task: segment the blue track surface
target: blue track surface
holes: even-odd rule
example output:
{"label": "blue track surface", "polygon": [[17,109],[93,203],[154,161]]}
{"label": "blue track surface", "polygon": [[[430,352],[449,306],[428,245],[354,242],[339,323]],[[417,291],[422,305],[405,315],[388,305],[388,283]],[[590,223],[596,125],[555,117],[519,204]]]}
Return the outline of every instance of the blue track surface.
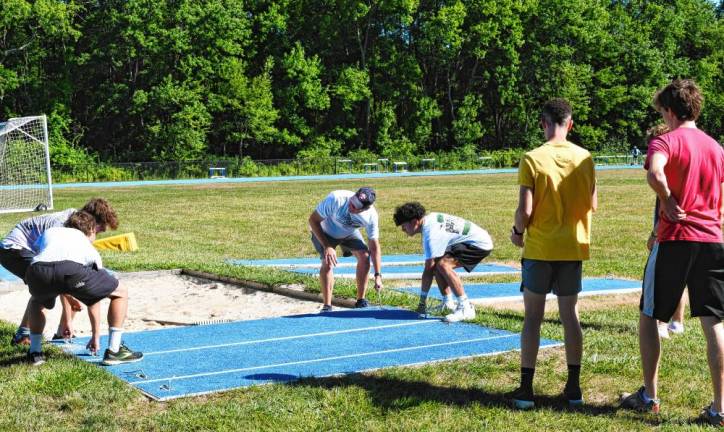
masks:
{"label": "blue track surface", "polygon": [[[515,282],[511,283],[466,284],[465,283],[464,288],[467,296],[472,300],[510,298],[522,298],[522,294],[520,291],[520,282]],[[641,281],[619,279],[597,278],[583,278],[582,294],[598,294],[624,292],[628,292],[641,289]],[[412,294],[418,295],[420,291],[420,286],[395,288],[395,290]],[[439,291],[435,285],[429,292],[429,297],[435,298],[439,300],[442,298]]]}
{"label": "blue track surface", "polygon": [[[301,267],[320,268],[320,257],[305,258],[290,258],[276,259],[254,260],[227,260],[228,263],[237,265],[254,266],[291,267]],[[383,265],[387,266],[417,264],[424,264],[424,257],[421,255],[410,254],[406,255],[382,255],[382,261]],[[356,266],[357,261],[355,257],[338,257],[338,267],[352,267]]]}
{"label": "blue track surface", "polygon": [[[509,266],[494,264],[484,264],[482,263],[477,265],[473,271],[469,273],[461,268],[456,269],[457,274],[462,277],[482,276],[496,274],[512,274],[519,273],[519,269]],[[401,265],[399,266],[389,266],[383,267],[383,276],[387,279],[420,279],[423,271],[424,267],[420,265]],[[335,277],[346,278],[355,278],[356,267],[341,267],[334,270]],[[285,270],[297,273],[312,275],[318,275],[318,269],[312,268],[290,268]],[[370,268],[370,274],[374,274],[374,269]]]}
{"label": "blue track surface", "polygon": [[[351,180],[356,179],[365,180],[373,178],[404,177],[437,176],[485,174],[517,173],[517,168],[506,168],[502,169],[488,169],[457,171],[431,171],[396,173],[376,173],[354,174],[295,176],[255,177],[204,179],[156,180],[138,181],[104,182],[53,184],[53,188],[59,189],[66,188],[101,188],[147,186],[162,185],[204,185],[222,183],[278,182],[283,181],[308,181]],[[605,165],[603,166],[596,166],[596,170],[642,169],[640,165]],[[16,185],[8,188],[38,187],[35,185]]]}
{"label": "blue track surface", "polygon": [[[124,334],[124,341],[135,350],[143,351],[146,355],[141,362],[105,368],[111,373],[128,382],[154,399],[163,400],[273,382],[288,382],[307,377],[319,377],[373,370],[387,367],[411,365],[468,357],[489,355],[519,349],[519,334],[464,323],[446,324],[437,319],[420,319],[416,313],[399,309],[367,308],[363,310],[344,310],[323,314],[311,314],[269,319],[128,333]],[[84,348],[87,338],[81,338],[70,344],[59,344],[62,348],[89,362],[99,362],[100,358],[87,355]],[[559,346],[560,342],[541,340],[541,347]],[[108,344],[104,336],[100,345]]]}
{"label": "blue track surface", "polygon": [[19,278],[10,272],[2,266],[0,266],[0,281],[16,281],[20,280]]}

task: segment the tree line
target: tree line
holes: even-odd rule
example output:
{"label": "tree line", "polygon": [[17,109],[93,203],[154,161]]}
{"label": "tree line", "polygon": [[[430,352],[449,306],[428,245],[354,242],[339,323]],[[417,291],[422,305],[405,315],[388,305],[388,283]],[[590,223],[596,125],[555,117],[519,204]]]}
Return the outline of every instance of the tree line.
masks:
{"label": "tree line", "polygon": [[652,93],[675,77],[694,78],[707,98],[699,126],[715,137],[724,137],[724,30],[721,19],[724,6],[703,0],[90,0],[3,0],[0,4],[0,105],[2,118],[47,113],[54,164],[71,164],[89,161],[189,160],[215,156],[246,156],[258,159],[360,154],[399,156],[439,152],[527,148],[539,144],[538,108],[549,97],[565,97],[573,103],[575,127],[571,139],[592,150],[624,150],[643,143],[645,130],[659,120],[651,105]]}

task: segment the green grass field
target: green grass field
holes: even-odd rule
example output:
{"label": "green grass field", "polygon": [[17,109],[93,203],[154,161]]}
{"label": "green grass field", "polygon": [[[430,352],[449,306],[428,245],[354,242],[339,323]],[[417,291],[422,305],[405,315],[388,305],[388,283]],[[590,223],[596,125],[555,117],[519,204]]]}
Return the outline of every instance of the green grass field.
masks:
{"label": "green grass field", "polygon": [[[689,319],[685,335],[664,342],[660,380],[661,416],[646,416],[615,409],[619,392],[636,390],[641,382],[637,335],[638,301],[636,294],[610,299],[599,297],[586,300],[580,308],[585,341],[581,383],[588,405],[581,411],[569,411],[558,397],[565,380],[565,361],[562,347],[540,352],[535,383],[539,409],[528,413],[510,410],[502,395],[517,385],[520,358],[516,353],[409,368],[395,368],[362,375],[304,381],[290,385],[270,385],[163,403],[153,402],[101,369],[52,350],[47,364],[34,368],[23,363],[24,351],[8,345],[16,323],[0,323],[0,431],[81,430],[155,431],[268,430],[301,431],[342,430],[377,431],[470,430],[650,430],[679,430],[699,428],[690,423],[710,400],[711,390],[702,333],[696,322]],[[141,249],[133,254],[103,253],[106,266],[121,271],[186,268],[272,284],[301,283],[318,292],[315,279],[280,272],[233,267],[223,263],[226,258],[263,258],[313,256],[306,220],[318,201],[332,189],[355,189],[363,184],[358,181],[313,181],[184,187],[148,187],[100,189],[56,189],[56,209],[81,206],[88,198],[102,196],[110,200],[122,218],[118,233],[134,231]],[[517,201],[516,175],[473,175],[448,177],[374,179],[366,184],[377,188],[383,253],[420,253],[420,238],[408,239],[392,222],[393,207],[411,199],[422,202],[429,210],[447,212],[473,220],[490,232],[497,246],[488,261],[517,262],[520,252],[507,239]],[[585,276],[641,277],[646,256],[645,241],[650,229],[654,198],[645,183],[642,169],[599,172],[599,211],[594,215],[592,258],[584,267]],[[520,332],[523,315],[519,308],[506,309],[478,308],[477,323]],[[563,340],[555,311],[547,312],[541,336]],[[27,214],[0,214],[0,231],[5,232]],[[384,298],[387,303],[411,306],[414,299],[387,293]],[[353,296],[353,284],[339,281],[334,294]]]}

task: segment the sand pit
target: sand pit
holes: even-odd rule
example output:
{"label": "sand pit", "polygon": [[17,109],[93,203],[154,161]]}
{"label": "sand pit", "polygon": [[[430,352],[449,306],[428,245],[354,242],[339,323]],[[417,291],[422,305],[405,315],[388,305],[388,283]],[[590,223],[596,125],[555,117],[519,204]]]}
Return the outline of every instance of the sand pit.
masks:
{"label": "sand pit", "polygon": [[[321,304],[316,302],[300,300],[271,293],[240,287],[236,285],[183,275],[176,271],[151,271],[153,272],[117,273],[120,282],[128,287],[130,297],[128,315],[125,326],[125,331],[133,331],[219,320],[246,320],[270,317],[318,312]],[[22,283],[1,282],[0,287],[0,319],[13,323],[18,323],[22,317],[29,297],[27,289]],[[90,324],[85,308],[75,318],[74,330],[77,337],[90,335]],[[45,335],[48,339],[56,330],[61,311],[58,301],[55,308],[48,311]],[[109,301],[104,299],[101,303],[102,315],[101,328],[103,333],[107,333],[106,313]]]}

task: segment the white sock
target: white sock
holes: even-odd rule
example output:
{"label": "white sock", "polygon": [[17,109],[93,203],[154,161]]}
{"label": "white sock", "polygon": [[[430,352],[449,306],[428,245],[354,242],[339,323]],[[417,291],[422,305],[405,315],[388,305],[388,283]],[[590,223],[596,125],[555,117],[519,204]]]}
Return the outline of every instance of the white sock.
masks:
{"label": "white sock", "polygon": [[109,347],[110,351],[114,352],[114,353],[119,351],[120,347],[123,330],[121,328],[111,327],[109,329]]}
{"label": "white sock", "polygon": [[444,304],[446,304],[452,301],[452,295],[450,294],[446,295],[444,295],[442,300]]}
{"label": "white sock", "polygon": [[16,332],[16,334],[24,336],[29,336],[30,334],[30,329],[27,327],[19,326]]}
{"label": "white sock", "polygon": [[467,306],[469,302],[468,297],[464,294],[461,296],[457,297],[458,303],[464,305],[462,306]]}
{"label": "white sock", "polygon": [[30,336],[30,340],[31,344],[30,345],[29,352],[42,352],[42,334],[31,333]]}

